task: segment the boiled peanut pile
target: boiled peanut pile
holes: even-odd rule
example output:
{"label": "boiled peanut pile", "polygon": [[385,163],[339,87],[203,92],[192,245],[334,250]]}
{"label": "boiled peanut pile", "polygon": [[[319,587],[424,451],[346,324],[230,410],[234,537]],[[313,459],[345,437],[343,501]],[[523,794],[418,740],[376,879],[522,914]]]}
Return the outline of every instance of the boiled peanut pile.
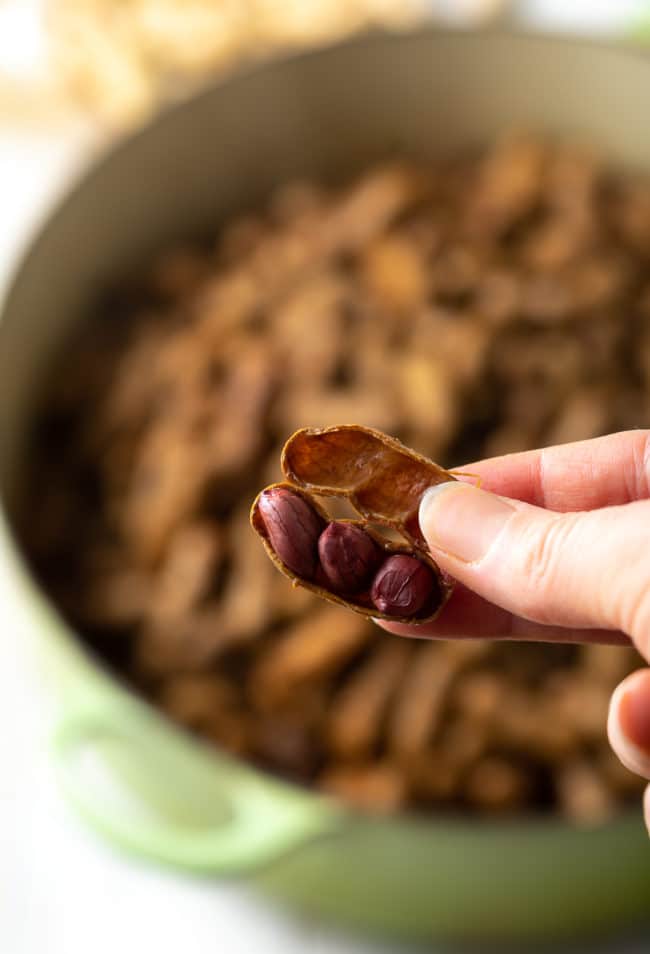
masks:
{"label": "boiled peanut pile", "polygon": [[[435,574],[417,546],[417,467],[408,493],[394,493],[388,468],[386,482],[364,482],[374,453],[371,440],[358,482],[351,467],[338,476],[338,491],[322,477],[327,456],[302,443],[280,473],[281,450],[294,430],[358,424],[393,435],[424,458],[453,467],[487,456],[648,424],[650,405],[650,182],[610,167],[589,149],[513,134],[478,152],[432,161],[379,164],[345,187],[296,181],[278,190],[263,209],[215,227],[216,238],[175,246],[108,293],[54,370],[44,392],[19,530],[37,575],[64,616],[112,669],[173,719],[218,746],[267,770],[372,811],[499,813],[558,812],[580,823],[599,823],[637,796],[641,783],[621,767],[609,749],[604,729],[610,691],[638,662],[633,652],[618,648],[470,642],[435,643],[391,637],[346,606],[363,591],[367,612],[414,610],[392,604],[393,584],[376,578],[393,558],[414,557]],[[279,574],[249,524],[249,505],[262,487],[288,482],[312,510],[298,514],[294,498],[266,502],[272,544],[283,565],[318,588],[324,580],[336,601],[329,603]],[[400,551],[378,561],[372,514],[382,514],[381,537]],[[281,532],[287,518],[305,530],[300,546]],[[402,512],[386,513],[397,500]]]}

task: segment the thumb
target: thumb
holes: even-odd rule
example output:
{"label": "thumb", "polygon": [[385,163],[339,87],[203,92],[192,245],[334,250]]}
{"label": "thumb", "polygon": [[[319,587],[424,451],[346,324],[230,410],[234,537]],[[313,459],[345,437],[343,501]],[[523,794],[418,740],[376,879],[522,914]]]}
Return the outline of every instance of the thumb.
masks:
{"label": "thumb", "polygon": [[586,512],[557,513],[483,491],[462,482],[448,482],[427,490],[420,504],[420,527],[433,555],[441,567],[478,594],[514,614],[537,622],[575,628],[594,627],[622,630],[633,638],[646,659],[650,656],[650,500]]}

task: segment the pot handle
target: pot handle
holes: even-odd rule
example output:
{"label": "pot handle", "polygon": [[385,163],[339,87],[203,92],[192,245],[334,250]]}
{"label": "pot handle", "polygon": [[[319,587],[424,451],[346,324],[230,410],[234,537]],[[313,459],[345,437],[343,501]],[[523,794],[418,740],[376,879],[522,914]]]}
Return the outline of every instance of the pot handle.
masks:
{"label": "pot handle", "polygon": [[204,872],[228,875],[242,874],[260,869],[313,837],[334,832],[340,826],[341,811],[324,799],[295,790],[221,753],[210,753],[133,700],[103,696],[87,699],[68,708],[54,734],[53,747],[60,783],[70,801],[88,821],[128,851],[159,861]]}

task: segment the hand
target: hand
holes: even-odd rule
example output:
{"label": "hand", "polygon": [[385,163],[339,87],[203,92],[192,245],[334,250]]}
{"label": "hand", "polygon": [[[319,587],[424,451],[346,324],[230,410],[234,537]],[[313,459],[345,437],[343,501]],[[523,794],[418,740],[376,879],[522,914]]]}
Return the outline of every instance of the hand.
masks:
{"label": "hand", "polygon": [[[482,479],[482,489],[465,482],[449,482],[427,491],[420,506],[420,526],[436,562],[461,583],[435,623],[418,627],[391,624],[385,627],[402,634],[443,638],[473,637],[536,640],[627,643],[631,640],[644,658],[650,662],[650,431],[632,431],[597,439],[484,461],[466,467]],[[650,669],[642,669],[627,677],[612,695],[608,724],[609,740],[622,762],[633,771],[650,780]],[[650,785],[645,796],[646,822],[650,828]]]}

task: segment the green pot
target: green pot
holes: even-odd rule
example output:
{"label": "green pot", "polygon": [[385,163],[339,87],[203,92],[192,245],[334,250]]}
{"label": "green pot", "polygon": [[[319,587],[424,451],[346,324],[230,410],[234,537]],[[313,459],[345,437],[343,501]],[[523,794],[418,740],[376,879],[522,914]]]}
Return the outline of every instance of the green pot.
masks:
{"label": "green pot", "polygon": [[650,853],[639,812],[597,829],[582,830],[557,820],[529,819],[497,823],[435,817],[382,819],[361,816],[318,795],[284,784],[193,740],[116,681],[68,629],[31,580],[9,530],[13,489],[19,477],[33,401],[43,370],[73,324],[90,308],[95,293],[126,266],[180,235],[213,225],[232,211],[259,203],[276,183],[296,175],[338,177],[393,151],[426,156],[487,139],[511,125],[590,138],[618,160],[650,169],[650,125],[647,121],[650,63],[636,53],[592,44],[492,34],[449,34],[428,30],[396,37],[376,36],[253,69],[213,88],[173,110],[119,146],[87,173],[51,216],[24,257],[6,301],[0,332],[0,486],[5,503],[3,557],[43,668],[57,695],[58,715],[52,747],[66,793],[86,818],[118,845],[151,859],[212,875],[241,876],[300,909],[376,932],[416,937],[517,939],[592,934],[637,920],[650,910]]}

